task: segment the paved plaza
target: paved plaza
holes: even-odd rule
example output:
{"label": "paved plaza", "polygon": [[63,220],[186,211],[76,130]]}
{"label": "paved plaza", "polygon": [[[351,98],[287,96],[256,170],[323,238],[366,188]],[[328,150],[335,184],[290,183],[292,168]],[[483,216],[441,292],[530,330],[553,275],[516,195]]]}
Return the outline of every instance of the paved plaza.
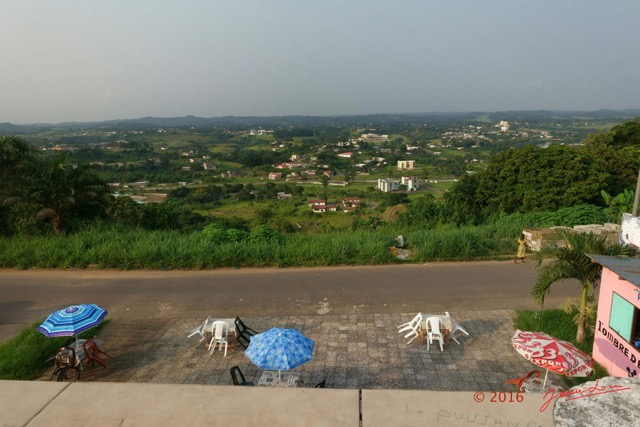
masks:
{"label": "paved plaza", "polygon": [[[428,351],[426,343],[417,339],[408,346],[402,335],[397,332],[397,325],[409,321],[416,313],[327,315],[279,317],[243,317],[245,324],[259,332],[274,327],[297,329],[316,342],[313,360],[296,368],[304,382],[303,386],[310,387],[326,378],[328,388],[351,389],[392,389],[470,391],[514,391],[514,387],[503,381],[521,376],[535,367],[513,349],[510,340],[514,333],[513,320],[516,311],[508,310],[451,312],[451,316],[470,333],[468,337],[460,333],[456,335],[460,344],[450,341],[442,353],[436,342]],[[222,385],[232,384],[229,369],[235,365],[240,366],[248,381],[257,382],[262,372],[248,359],[232,337],[227,356],[217,350],[211,356],[203,343],[198,343],[199,336],[187,338],[188,333],[205,320],[200,318],[177,318],[172,320],[152,319],[142,322],[127,322],[112,320],[99,335],[104,341],[104,349],[113,357],[107,370],[97,369],[95,379],[88,373],[83,374],[81,381]]]}

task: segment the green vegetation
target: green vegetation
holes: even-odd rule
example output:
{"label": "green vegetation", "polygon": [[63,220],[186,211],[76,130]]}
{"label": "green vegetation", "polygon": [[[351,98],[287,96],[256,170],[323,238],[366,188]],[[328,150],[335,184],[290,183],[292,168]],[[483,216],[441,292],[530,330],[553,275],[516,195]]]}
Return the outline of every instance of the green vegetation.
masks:
{"label": "green vegetation", "polygon": [[623,193],[621,193],[616,196],[609,195],[605,190],[601,190],[601,194],[604,201],[608,207],[608,216],[615,218],[620,218],[623,213],[628,213],[632,212],[633,206],[634,201],[635,191],[625,189]]}
{"label": "green vegetation", "polygon": [[54,239],[46,237],[36,237],[29,239],[14,237],[0,241],[0,266],[4,268],[12,266],[19,268],[83,268],[87,267],[133,269],[194,269],[228,267],[305,266],[376,264],[392,262],[386,243],[392,239],[393,235],[379,232],[343,232],[313,236],[303,235],[286,235],[282,242],[270,241],[264,228],[258,227],[254,233],[256,237],[236,242],[216,243],[216,239],[208,240],[199,234],[188,234],[164,231],[147,232],[141,230],[115,233],[110,231],[82,232]]}
{"label": "green vegetation", "polygon": [[[579,204],[599,202],[600,191],[606,183],[611,171],[599,162],[596,156],[579,152],[571,147],[555,145],[545,149],[528,146],[518,150],[507,150],[500,153],[493,158],[486,170],[475,176],[478,181],[474,196],[482,213],[487,214],[491,212],[527,212],[544,210],[550,211]],[[630,169],[622,180],[628,186],[633,183],[634,169]],[[617,161],[626,161],[623,155],[619,153]],[[620,192],[625,188],[615,188],[611,191]]]}
{"label": "green vegetation", "polygon": [[[37,323],[23,330],[14,338],[0,345],[0,380],[31,380],[36,379],[54,366],[52,361],[47,364],[47,360],[55,356],[60,347],[67,345],[72,338],[68,337],[60,337],[48,338],[36,330],[40,323]],[[110,321],[105,319],[100,325],[79,334],[78,338],[85,339],[98,334]]]}
{"label": "green vegetation", "polygon": [[209,240],[199,233],[184,234],[179,232],[134,230],[115,233],[109,230],[81,232],[53,239],[46,237],[36,237],[29,239],[14,237],[0,241],[0,266],[4,268],[12,266],[19,268],[57,268],[84,267],[135,269],[195,269],[244,266],[251,267],[280,266],[313,266],[351,264],[380,264],[392,261],[385,244],[394,236],[363,232],[345,232],[312,236],[304,235],[286,235],[281,243],[269,240],[265,227],[257,227],[252,234],[256,237],[236,242],[216,243],[216,239]]}
{"label": "green vegetation", "polygon": [[[541,331],[546,333],[553,337],[570,342],[587,354],[592,355],[594,337],[593,334],[586,335],[584,342],[576,342],[577,326],[574,319],[577,312],[566,311],[562,310],[525,310],[523,311],[518,311],[514,327],[517,329],[537,332]],[[581,384],[588,381],[592,381],[609,375],[602,366],[596,363],[595,366],[595,373],[588,377],[562,377],[568,388]]]}
{"label": "green vegetation", "polygon": [[386,224],[375,216],[354,216],[351,225],[341,229],[321,227],[316,234],[282,233],[263,224],[248,231],[230,225],[210,224],[202,231],[185,232],[166,230],[149,231],[138,228],[117,227],[93,228],[54,238],[47,236],[13,236],[0,240],[0,268],[88,268],[147,269],[200,269],[234,267],[361,265],[403,262],[393,257],[387,248],[397,235],[403,235],[411,254],[410,262],[466,260],[497,258],[515,253],[517,237],[524,226],[536,226],[551,223],[570,225],[589,223],[593,216],[602,215],[602,208],[584,206],[551,213],[517,214],[502,217],[493,222],[478,226],[456,226],[452,224],[430,224],[416,220],[414,225],[405,225],[405,221],[411,222],[406,211],[395,224]]}
{"label": "green vegetation", "polygon": [[74,221],[86,221],[96,218],[104,212],[108,192],[106,184],[95,174],[84,167],[69,164],[65,154],[46,158],[36,156],[36,152],[26,148],[24,143],[20,139],[12,137],[0,137],[0,168],[3,185],[0,189],[0,199],[2,203],[0,210],[0,234],[9,234],[13,230],[34,230],[41,223],[47,223],[58,236]]}

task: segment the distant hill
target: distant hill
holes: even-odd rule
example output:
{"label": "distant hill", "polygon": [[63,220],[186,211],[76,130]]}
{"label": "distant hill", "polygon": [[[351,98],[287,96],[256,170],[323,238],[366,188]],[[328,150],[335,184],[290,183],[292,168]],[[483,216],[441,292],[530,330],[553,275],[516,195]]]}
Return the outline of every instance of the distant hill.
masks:
{"label": "distant hill", "polygon": [[193,116],[163,118],[153,117],[95,122],[68,122],[56,124],[40,124],[16,125],[9,123],[0,123],[0,134],[17,134],[58,129],[67,129],[142,130],[156,128],[204,128],[223,127],[241,129],[252,127],[276,128],[283,127],[306,127],[340,125],[346,125],[367,127],[407,123],[420,123],[445,124],[449,122],[476,121],[478,117],[484,116],[495,122],[502,120],[538,122],[559,122],[578,119],[610,120],[617,119],[624,121],[640,115],[640,109],[629,109],[627,110],[566,111],[537,110],[533,111],[470,112],[452,113],[415,113],[324,116],[230,116],[206,118]]}
{"label": "distant hill", "polygon": [[45,125],[17,125],[10,123],[6,122],[4,123],[0,123],[0,134],[10,134],[14,135],[31,132],[38,131],[46,130],[54,126],[49,124]]}

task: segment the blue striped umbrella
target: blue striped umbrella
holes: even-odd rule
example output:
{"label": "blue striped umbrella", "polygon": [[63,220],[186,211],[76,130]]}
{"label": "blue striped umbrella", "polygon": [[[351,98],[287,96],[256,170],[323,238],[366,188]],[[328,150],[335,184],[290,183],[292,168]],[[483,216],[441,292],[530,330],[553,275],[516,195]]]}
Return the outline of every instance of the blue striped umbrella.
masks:
{"label": "blue striped umbrella", "polygon": [[265,370],[288,370],[296,367],[311,360],[315,342],[305,336],[297,330],[293,329],[272,328],[264,332],[251,337],[250,343],[244,354],[258,367]]}
{"label": "blue striped umbrella", "polygon": [[73,336],[88,329],[92,328],[100,324],[107,314],[107,311],[95,304],[82,304],[80,305],[72,305],[66,308],[50,314],[47,319],[36,329],[47,337]]}

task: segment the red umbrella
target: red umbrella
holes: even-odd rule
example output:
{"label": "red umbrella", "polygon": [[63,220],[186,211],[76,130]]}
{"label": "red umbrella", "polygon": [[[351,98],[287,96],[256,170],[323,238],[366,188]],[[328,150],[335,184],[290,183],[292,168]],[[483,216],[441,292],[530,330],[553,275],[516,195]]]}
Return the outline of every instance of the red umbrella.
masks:
{"label": "red umbrella", "polygon": [[541,332],[534,332],[517,330],[515,334],[512,338],[512,344],[516,351],[536,365],[540,366],[546,369],[543,388],[546,384],[547,375],[549,370],[562,375],[563,374],[572,377],[585,377],[590,375],[594,370],[594,363],[592,358],[569,342],[556,339],[545,333]]}

